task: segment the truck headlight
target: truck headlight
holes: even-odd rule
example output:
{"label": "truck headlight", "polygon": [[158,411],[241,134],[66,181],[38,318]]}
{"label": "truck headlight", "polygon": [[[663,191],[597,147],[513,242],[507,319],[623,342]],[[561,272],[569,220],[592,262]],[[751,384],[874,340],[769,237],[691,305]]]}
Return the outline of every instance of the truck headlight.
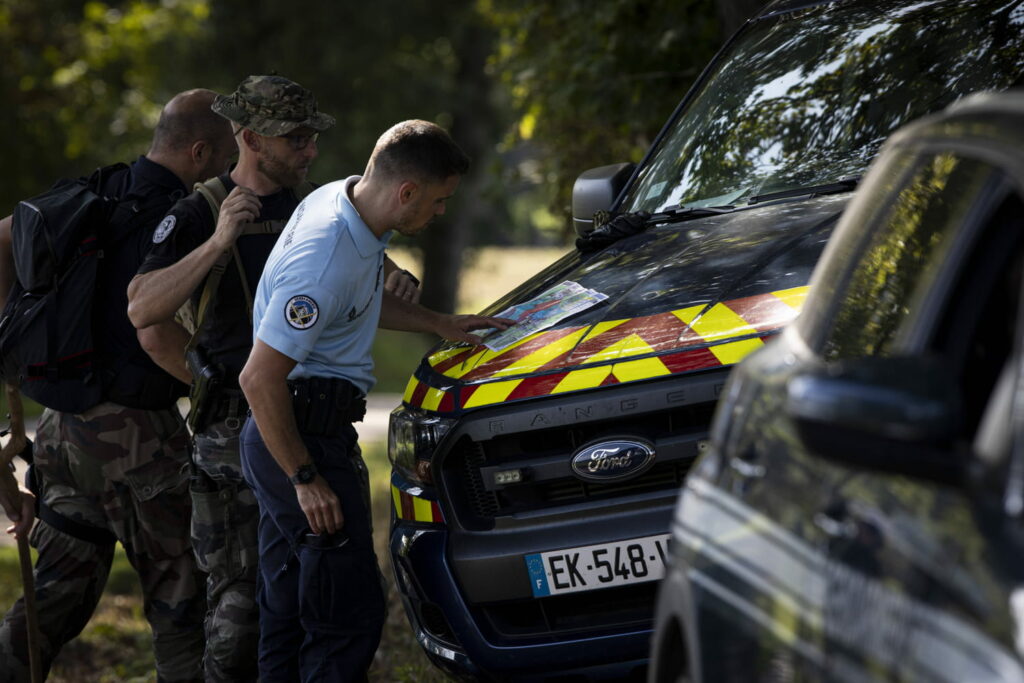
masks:
{"label": "truck headlight", "polygon": [[433,483],[429,470],[429,463],[439,443],[455,422],[454,419],[440,417],[422,410],[400,406],[391,413],[389,427],[388,449],[390,462],[404,476],[411,481],[429,485]]}

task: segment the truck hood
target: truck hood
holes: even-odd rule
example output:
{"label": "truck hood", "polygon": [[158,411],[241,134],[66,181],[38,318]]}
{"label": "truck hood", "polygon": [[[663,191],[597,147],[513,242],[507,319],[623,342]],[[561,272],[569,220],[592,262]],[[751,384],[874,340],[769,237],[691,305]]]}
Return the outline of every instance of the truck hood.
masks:
{"label": "truck hood", "polygon": [[531,298],[566,280],[608,295],[605,301],[501,350],[444,342],[428,352],[408,384],[403,399],[406,405],[440,413],[456,413],[485,406],[732,365],[757,348],[796,316],[805,298],[810,274],[848,198],[849,194],[783,202],[653,227],[585,258],[578,252],[570,253],[487,309],[489,315]]}

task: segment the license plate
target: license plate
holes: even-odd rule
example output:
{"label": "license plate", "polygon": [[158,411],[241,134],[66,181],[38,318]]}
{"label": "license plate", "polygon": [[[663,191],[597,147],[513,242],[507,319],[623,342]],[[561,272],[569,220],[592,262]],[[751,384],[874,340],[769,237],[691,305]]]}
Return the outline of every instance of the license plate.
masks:
{"label": "license plate", "polygon": [[525,559],[530,577],[532,590],[535,597],[584,591],[662,579],[665,573],[665,558],[669,533],[610,543],[599,544],[526,555]]}

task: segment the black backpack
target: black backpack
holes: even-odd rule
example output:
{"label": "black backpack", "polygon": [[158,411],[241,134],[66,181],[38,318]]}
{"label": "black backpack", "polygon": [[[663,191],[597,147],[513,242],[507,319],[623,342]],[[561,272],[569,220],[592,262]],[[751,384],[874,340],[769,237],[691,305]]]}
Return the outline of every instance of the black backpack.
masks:
{"label": "black backpack", "polygon": [[[105,244],[113,244],[138,226],[151,225],[158,215],[135,202],[104,196],[101,188],[111,173],[128,168],[123,163],[98,169],[88,179],[62,180],[42,195],[20,202],[13,213],[12,238],[16,278],[0,320],[0,377],[19,386],[23,394],[45,406],[59,411],[80,413],[104,399],[104,378],[96,345],[94,305],[98,268]],[[157,205],[162,213],[170,204],[165,197]]]}

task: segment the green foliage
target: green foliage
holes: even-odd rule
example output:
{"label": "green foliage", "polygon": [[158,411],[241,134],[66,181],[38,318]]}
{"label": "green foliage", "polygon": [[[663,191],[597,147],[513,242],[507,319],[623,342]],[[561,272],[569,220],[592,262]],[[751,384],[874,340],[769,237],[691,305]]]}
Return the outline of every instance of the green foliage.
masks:
{"label": "green foliage", "polygon": [[[323,136],[311,177],[321,183],[361,171],[377,136],[391,123],[407,118],[425,118],[450,127],[457,140],[469,150],[481,179],[466,183],[450,215],[471,216],[448,242],[455,251],[474,244],[552,241],[552,224],[563,225],[572,179],[587,167],[639,157],[718,43],[713,0],[617,0],[595,4],[575,0],[559,3],[494,0],[460,3],[409,3],[398,0],[354,4],[272,0],[255,5],[247,0],[0,0],[0,95],[6,106],[0,112],[0,155],[6,162],[0,192],[0,213],[8,212],[16,200],[41,192],[57,178],[82,174],[101,164],[130,159],[145,151],[160,105],[177,91],[200,86],[228,93],[246,74],[277,71],[315,91],[322,109],[338,117],[339,127]],[[450,267],[438,268],[428,279],[457,277]],[[534,208],[551,200],[556,219]],[[541,197],[522,193],[540,182]],[[428,251],[430,236],[415,243]]]}
{"label": "green foliage", "polygon": [[408,118],[423,118],[451,127],[459,97],[460,40],[475,26],[473,7],[462,3],[410,3],[399,0],[381,0],[371,3],[316,2],[308,0],[273,0],[255,5],[249,0],[220,0],[212,5],[206,28],[215,39],[195,42],[179,68],[189,74],[193,83],[225,92],[231,91],[247,74],[275,72],[294,80],[313,91],[322,110],[337,117],[338,126],[320,137],[320,154],[311,171],[312,178],[320,183],[361,172],[377,138],[390,125]]}
{"label": "green foliage", "polygon": [[591,167],[623,161],[638,161],[715,50],[718,42],[718,27],[712,0],[645,0],[618,0],[596,3],[579,0],[545,3],[522,0],[478,0],[481,9],[500,31],[500,39],[491,64],[495,74],[509,90],[518,120],[505,143],[533,142],[540,151],[539,164],[521,169],[549,189],[553,210],[568,222],[572,184],[579,173]]}
{"label": "green foliage", "polygon": [[80,175],[101,164],[143,153],[162,102],[174,93],[176,66],[191,42],[202,38],[209,8],[206,0],[87,2],[72,0],[0,0],[0,92],[5,106],[0,109],[0,155],[5,161],[5,181],[0,187],[0,211],[7,213],[16,201],[44,190],[58,177]]}

